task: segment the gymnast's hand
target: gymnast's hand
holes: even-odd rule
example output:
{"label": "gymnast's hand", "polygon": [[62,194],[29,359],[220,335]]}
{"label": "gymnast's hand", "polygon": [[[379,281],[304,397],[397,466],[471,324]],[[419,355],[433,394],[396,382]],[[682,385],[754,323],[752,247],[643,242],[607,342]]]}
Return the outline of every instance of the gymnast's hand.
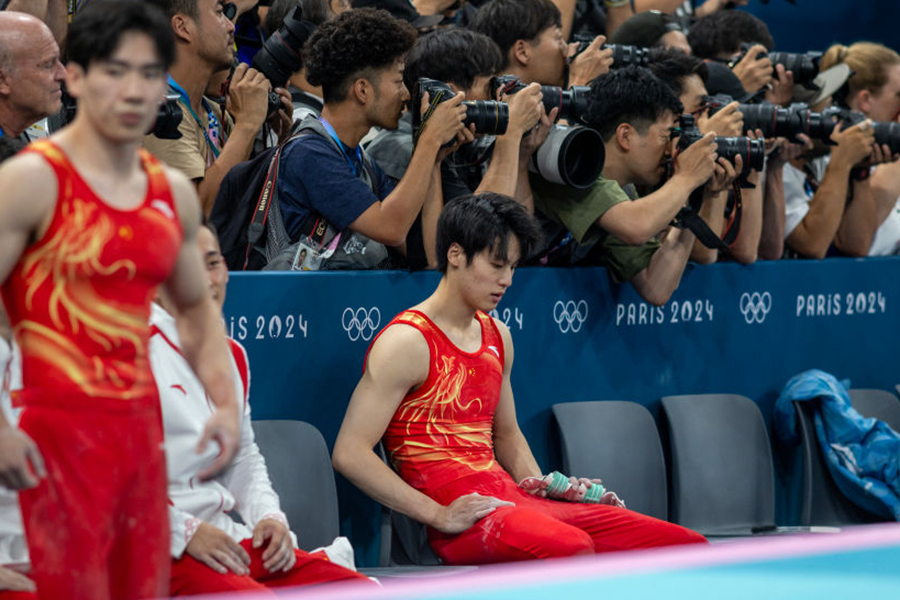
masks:
{"label": "gymnast's hand", "polygon": [[491,513],[499,507],[516,505],[512,502],[504,501],[494,497],[481,495],[477,493],[473,493],[459,497],[449,505],[442,507],[437,523],[432,525],[442,533],[453,534],[460,533],[467,530],[478,521]]}
{"label": "gymnast's hand", "polygon": [[239,429],[239,415],[236,408],[228,407],[219,407],[207,421],[197,448],[197,453],[200,454],[205,451],[207,445],[212,439],[219,444],[220,451],[212,465],[202,470],[198,475],[203,482],[216,476],[230,464],[237,451],[240,438]]}

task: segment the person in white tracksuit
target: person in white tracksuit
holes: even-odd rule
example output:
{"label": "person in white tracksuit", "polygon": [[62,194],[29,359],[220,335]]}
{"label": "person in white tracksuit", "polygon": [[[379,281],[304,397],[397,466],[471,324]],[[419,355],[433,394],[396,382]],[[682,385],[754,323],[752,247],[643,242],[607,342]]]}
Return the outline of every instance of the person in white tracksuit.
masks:
{"label": "person in white tracksuit", "polygon": [[[151,315],[150,360],[160,395],[166,447],[170,509],[172,576],[170,591],[172,595],[212,593],[234,590],[254,590],[353,579],[370,581],[352,569],[349,544],[343,540],[323,551],[309,553],[296,549],[296,541],[270,482],[264,460],[254,441],[248,398],[250,377],[246,352],[238,342],[230,340],[238,398],[244,403],[240,445],[233,464],[216,478],[204,482],[196,475],[215,458],[218,449],[210,447],[202,454],[196,453],[197,441],[213,409],[204,389],[181,354],[174,318],[162,306],[154,304]],[[206,262],[212,297],[222,307],[228,275],[214,232],[203,226],[197,236]],[[228,513],[237,510],[246,525],[236,522]]]}

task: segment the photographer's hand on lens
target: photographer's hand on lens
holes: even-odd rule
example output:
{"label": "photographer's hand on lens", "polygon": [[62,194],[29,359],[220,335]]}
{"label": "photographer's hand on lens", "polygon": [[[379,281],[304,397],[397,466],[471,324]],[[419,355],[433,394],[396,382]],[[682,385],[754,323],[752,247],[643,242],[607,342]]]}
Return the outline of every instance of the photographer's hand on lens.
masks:
{"label": "photographer's hand on lens", "polygon": [[531,131],[540,120],[543,110],[541,86],[537,83],[532,83],[520,91],[514,94],[503,94],[501,100],[509,105],[509,123],[506,135],[516,136],[520,137]]}
{"label": "photographer's hand on lens", "polygon": [[716,137],[715,133],[706,133],[705,136],[677,154],[674,161],[675,171],[673,177],[683,177],[688,178],[691,187],[695,189],[706,183],[712,176],[716,166],[717,152]]}
{"label": "photographer's hand on lens", "polygon": [[234,69],[226,98],[226,110],[233,116],[236,127],[243,127],[252,128],[255,134],[262,126],[266,119],[268,107],[268,92],[271,86],[269,82],[262,73],[242,62]]}
{"label": "photographer's hand on lens", "polygon": [[739,103],[735,101],[728,104],[710,117],[707,109],[697,120],[697,126],[703,134],[712,132],[719,136],[742,136],[744,124],[743,115],[739,109]]}
{"label": "photographer's hand on lens", "polygon": [[757,92],[771,81],[773,74],[773,66],[770,59],[766,54],[766,48],[760,44],[756,44],[749,49],[744,55],[742,59],[732,68],[733,73],[739,78],[744,88],[748,92],[753,93]]}
{"label": "photographer's hand on lens", "polygon": [[871,156],[875,142],[874,129],[870,120],[867,119],[850,127],[841,130],[840,126],[836,127],[830,138],[838,145],[832,150],[832,162],[846,168],[851,168],[865,160]]}
{"label": "photographer's hand on lens", "polygon": [[274,92],[278,95],[282,106],[266,120],[268,124],[277,136],[279,143],[284,141],[290,136],[293,124],[293,107],[290,93],[285,88],[275,88]]}
{"label": "photographer's hand on lens", "polygon": [[520,162],[525,162],[529,161],[534,153],[544,142],[547,138],[552,128],[560,109],[554,107],[548,115],[545,111],[543,104],[540,105],[540,119],[529,135],[523,136],[521,140],[520,153]]}
{"label": "photographer's hand on lens", "polygon": [[726,158],[722,157],[717,158],[712,178],[706,184],[704,191],[709,194],[716,194],[730,190],[733,183],[740,175],[743,170],[743,158],[738,154],[733,165]]}
{"label": "photographer's hand on lens", "polygon": [[[419,139],[420,144],[424,138],[432,138],[440,147],[455,141],[460,131],[465,130],[464,122],[467,108],[462,103],[465,98],[464,92],[458,92],[455,96],[437,105],[424,123],[424,128]],[[424,118],[430,106],[430,96],[426,91],[422,96],[420,108],[420,113]]]}
{"label": "photographer's hand on lens", "polygon": [[755,130],[750,130],[746,132],[746,137],[752,140],[763,140],[765,145],[765,155],[768,156],[772,154],[778,148],[780,144],[779,140],[783,140],[784,138],[773,137],[766,138],[764,133],[760,128]]}
{"label": "photographer's hand on lens", "polygon": [[582,85],[589,85],[596,77],[608,73],[613,63],[613,50],[608,48],[604,49],[600,47],[607,41],[605,36],[597,36],[583,52],[574,56],[579,44],[576,42],[568,45],[568,55],[570,59],[569,70],[569,86]]}
{"label": "photographer's hand on lens", "polygon": [[766,101],[772,104],[786,106],[790,104],[793,97],[794,81],[794,76],[792,72],[785,69],[781,63],[774,66],[774,75],[769,83],[771,84],[765,95]]}
{"label": "photographer's hand on lens", "polygon": [[797,136],[801,143],[793,143],[782,137],[776,138],[776,146],[771,153],[767,155],[767,168],[771,169],[780,167],[794,159],[799,157],[806,151],[812,148],[812,140],[804,134],[799,134]]}

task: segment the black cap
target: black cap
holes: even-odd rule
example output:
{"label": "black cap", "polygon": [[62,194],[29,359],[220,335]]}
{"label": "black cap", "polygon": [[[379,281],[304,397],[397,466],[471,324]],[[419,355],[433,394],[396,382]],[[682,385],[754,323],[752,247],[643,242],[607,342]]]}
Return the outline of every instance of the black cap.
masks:
{"label": "black cap", "polygon": [[443,21],[443,15],[438,14],[432,15],[420,15],[410,0],[352,0],[352,8],[359,8],[367,7],[384,9],[391,13],[396,18],[407,21],[416,29],[426,29],[436,25]]}
{"label": "black cap", "polygon": [[609,38],[610,43],[636,46],[641,47],[653,47],[667,33],[671,31],[682,31],[681,27],[673,16],[655,10],[651,10],[634,15],[625,21]]}
{"label": "black cap", "polygon": [[754,97],[754,94],[746,91],[742,85],[740,80],[727,65],[714,61],[707,61],[708,78],[706,84],[707,91],[710,95],[725,94],[742,103],[747,102]]}

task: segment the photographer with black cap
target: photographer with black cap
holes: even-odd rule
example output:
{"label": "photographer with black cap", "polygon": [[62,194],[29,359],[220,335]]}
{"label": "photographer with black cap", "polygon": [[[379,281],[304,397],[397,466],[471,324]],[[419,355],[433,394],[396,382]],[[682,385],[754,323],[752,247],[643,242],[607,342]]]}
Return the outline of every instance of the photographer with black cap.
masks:
{"label": "photographer with black cap", "polygon": [[[178,96],[183,115],[178,129],[182,136],[177,139],[162,139],[154,135],[145,136],[143,146],[167,164],[180,170],[197,185],[198,194],[205,214],[210,213],[223,178],[232,167],[249,158],[256,138],[267,118],[270,83],[261,73],[245,64],[239,64],[232,73],[225,101],[225,111],[207,94],[215,79],[234,64],[234,24],[231,20],[238,8],[221,0],[148,0],[161,8],[168,18],[176,38],[176,62],[171,66],[169,81],[170,91]],[[282,91],[285,107],[269,120],[282,136],[290,131],[289,99],[286,91]]]}

